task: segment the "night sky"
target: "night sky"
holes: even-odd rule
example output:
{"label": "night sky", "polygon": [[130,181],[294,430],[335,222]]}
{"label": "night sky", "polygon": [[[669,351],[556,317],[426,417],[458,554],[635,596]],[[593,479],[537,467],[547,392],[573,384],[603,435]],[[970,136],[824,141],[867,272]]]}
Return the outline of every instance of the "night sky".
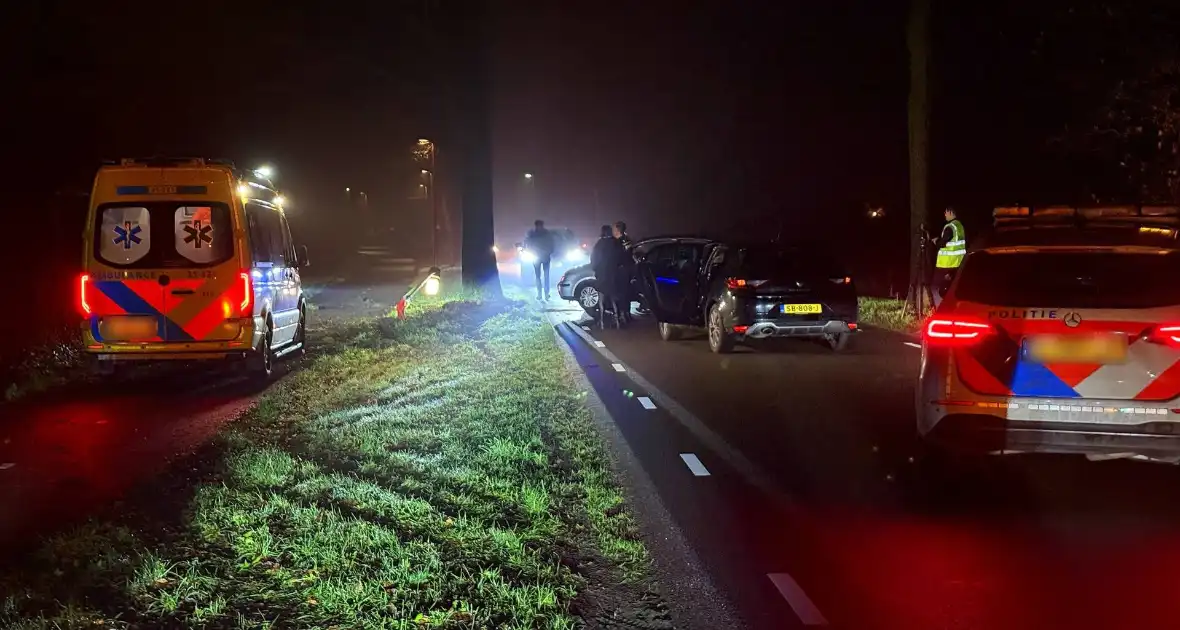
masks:
{"label": "night sky", "polygon": [[[787,233],[814,240],[897,240],[901,251],[908,228],[905,3],[862,0],[819,2],[549,2],[524,0],[492,3],[496,218],[500,234],[517,234],[537,215],[582,231],[607,220],[627,219],[636,235],[681,231]],[[405,156],[413,139],[445,129],[445,64],[438,61],[437,12],[432,2],[214,2],[168,4],[136,0],[110,3],[44,2],[4,8],[6,92],[4,182],[18,204],[36,204],[46,191],[86,188],[99,158],[163,153],[226,156],[245,164],[274,162],[300,213],[330,207],[345,185],[372,191],[372,204],[392,213],[405,212]],[[984,219],[987,207],[1057,186],[1058,170],[1044,155],[1045,138],[1074,113],[1055,90],[1054,68],[1029,56],[1044,17],[1018,2],[962,3],[936,13],[932,211],[951,202]],[[863,212],[866,201],[886,207],[886,221],[868,226]],[[535,172],[535,206],[526,199],[521,174]]]}

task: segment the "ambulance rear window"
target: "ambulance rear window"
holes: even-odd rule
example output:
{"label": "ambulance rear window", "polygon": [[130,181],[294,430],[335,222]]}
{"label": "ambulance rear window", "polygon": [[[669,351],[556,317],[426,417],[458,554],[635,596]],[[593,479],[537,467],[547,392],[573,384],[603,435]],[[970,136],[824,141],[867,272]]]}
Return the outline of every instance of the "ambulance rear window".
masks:
{"label": "ambulance rear window", "polygon": [[963,265],[954,291],[957,299],[997,306],[1079,308],[1121,308],[1130,309],[1180,305],[1180,284],[1174,280],[1180,276],[1180,253],[1154,254],[1099,252],[1049,252],[998,254],[979,252],[971,255]]}
{"label": "ambulance rear window", "polygon": [[203,267],[219,264],[233,257],[233,228],[229,208],[225,204],[202,202],[198,205],[187,202],[153,202],[128,204],[109,204],[99,207],[96,217],[94,250],[99,260],[112,266],[130,269],[193,267]]}

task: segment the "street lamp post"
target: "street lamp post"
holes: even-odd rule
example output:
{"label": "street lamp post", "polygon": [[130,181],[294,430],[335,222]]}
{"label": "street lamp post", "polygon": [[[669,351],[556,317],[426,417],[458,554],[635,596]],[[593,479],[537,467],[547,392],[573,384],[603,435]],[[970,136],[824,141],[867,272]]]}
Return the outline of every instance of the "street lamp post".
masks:
{"label": "street lamp post", "polygon": [[435,180],[437,145],[431,140],[423,138],[417,141],[419,147],[428,151],[429,159],[429,169],[422,169],[422,174],[427,177],[428,185],[424,186],[427,197],[431,207],[431,228],[433,265],[438,266],[438,211],[437,194],[435,190]]}

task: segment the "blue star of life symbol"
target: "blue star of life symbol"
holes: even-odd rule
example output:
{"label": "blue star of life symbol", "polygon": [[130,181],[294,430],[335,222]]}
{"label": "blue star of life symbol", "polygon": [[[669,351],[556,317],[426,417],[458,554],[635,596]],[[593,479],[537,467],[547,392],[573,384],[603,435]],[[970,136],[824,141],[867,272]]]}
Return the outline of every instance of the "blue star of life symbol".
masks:
{"label": "blue star of life symbol", "polygon": [[131,222],[124,222],[124,226],[115,226],[114,229],[116,236],[113,241],[115,245],[123,244],[124,249],[130,250],[134,244],[138,244],[142,242],[138,235],[142,230],[139,225],[132,226]]}

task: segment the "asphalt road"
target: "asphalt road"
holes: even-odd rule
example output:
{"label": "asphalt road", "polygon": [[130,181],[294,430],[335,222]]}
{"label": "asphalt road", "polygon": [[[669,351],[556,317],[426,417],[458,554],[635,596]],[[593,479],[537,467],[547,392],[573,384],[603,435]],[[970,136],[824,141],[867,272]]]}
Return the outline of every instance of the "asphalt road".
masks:
{"label": "asphalt road", "polygon": [[[248,410],[265,388],[231,370],[208,364],[156,364],[96,382],[79,383],[0,407],[0,551],[22,543],[26,534],[43,534],[88,515],[93,509],[114,505],[142,482],[164,472],[170,465],[206,447],[221,428]],[[378,246],[362,248],[311,267],[304,287],[314,308],[309,313],[309,353],[316,352],[316,329],[330,318],[386,314],[425,267]],[[299,366],[297,360],[280,361],[275,380]]]}
{"label": "asphalt road", "polygon": [[800,341],[746,349],[724,356],[710,354],[703,336],[675,342],[660,341],[654,322],[641,320],[626,330],[596,330],[575,309],[551,313],[562,336],[569,342],[674,521],[724,594],[749,627],[762,629],[822,625],[852,628],[1107,628],[1169,626],[1180,616],[1180,599],[1173,596],[1180,569],[1180,475],[1175,467],[1125,461],[1089,462],[1084,459],[1016,456],[958,480],[924,477],[914,436],[913,387],[920,353],[902,337],[879,331],[862,332],[850,354],[834,354],[819,345]]}

